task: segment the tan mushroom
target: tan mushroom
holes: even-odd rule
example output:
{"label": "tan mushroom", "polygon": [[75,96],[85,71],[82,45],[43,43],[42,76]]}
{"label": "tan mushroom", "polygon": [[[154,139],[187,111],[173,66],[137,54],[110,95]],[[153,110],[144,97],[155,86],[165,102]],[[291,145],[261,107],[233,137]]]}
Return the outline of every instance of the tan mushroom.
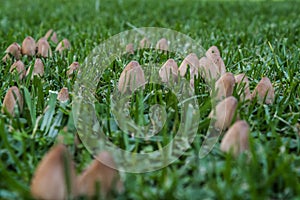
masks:
{"label": "tan mushroom", "polygon": [[123,189],[123,184],[120,179],[117,171],[115,163],[111,155],[107,152],[101,152],[95,160],[91,164],[78,178],[78,191],[80,195],[91,197],[96,196],[96,191],[97,193],[96,187],[98,182],[100,188],[101,196],[105,199],[109,193],[115,189],[116,191],[121,192]]}
{"label": "tan mushroom", "polygon": [[236,122],[228,129],[221,142],[220,149],[224,152],[231,153],[236,157],[241,153],[249,149],[249,126],[247,122],[243,120],[240,120]]}
{"label": "tan mushroom", "polygon": [[28,36],[23,40],[22,45],[22,53],[23,55],[34,56],[36,52],[36,43],[34,39],[32,37]]}
{"label": "tan mushroom", "polygon": [[240,94],[240,96],[243,101],[246,100],[251,100],[251,94],[249,85],[249,81],[247,76],[244,74],[242,73],[235,76],[236,85],[237,84],[238,86],[238,94]]}
{"label": "tan mushroom", "polygon": [[13,87],[9,88],[4,98],[3,103],[2,112],[4,113],[5,111],[9,113],[13,116],[15,116],[15,110],[16,106],[18,108],[20,113],[22,112],[23,108],[23,97],[20,92],[18,88],[15,86],[11,86]]}
{"label": "tan mushroom", "polygon": [[19,75],[19,79],[21,80],[25,77],[26,73],[26,71],[24,63],[20,60],[15,62],[14,62],[10,69],[11,74],[12,73],[16,70]]}
{"label": "tan mushroom", "polygon": [[[269,78],[265,77],[263,77],[259,83],[257,85],[252,94],[252,98],[258,97],[258,101],[261,103],[271,104],[274,102],[275,96],[275,91]],[[265,98],[265,102],[264,100]]]}
{"label": "tan mushroom", "polygon": [[215,84],[215,89],[216,95],[215,97],[217,101],[222,100],[227,97],[231,96],[233,93],[234,88],[235,84],[235,79],[233,74],[229,72],[226,73],[225,72]]}
{"label": "tan mushroom", "polygon": [[41,56],[45,58],[49,57],[47,56],[52,57],[52,53],[51,48],[46,38],[40,38],[38,42],[37,43],[37,55]]}
{"label": "tan mushroom", "polygon": [[209,118],[212,118],[214,126],[216,129],[223,130],[227,129],[231,124],[237,107],[238,102],[236,98],[232,96],[228,97],[223,100],[216,105],[215,109],[213,109],[209,115]]}
{"label": "tan mushroom", "polygon": [[[44,75],[44,65],[41,59],[40,58],[36,58],[34,65],[34,68],[33,69],[31,78],[33,78],[35,75],[42,76]],[[27,71],[26,76],[28,76],[30,72],[31,68],[31,65]]]}
{"label": "tan mushroom", "polygon": [[[11,44],[5,51],[6,55],[10,55],[9,54],[13,56],[15,59],[19,60],[21,57],[21,46],[17,43],[15,42]],[[4,61],[4,58],[3,59]],[[6,62],[6,59],[5,60]]]}
{"label": "tan mushroom", "polygon": [[143,70],[139,64],[139,63],[135,61],[131,61],[124,69],[120,76],[118,86],[118,90],[123,93],[124,93],[128,91],[134,92],[133,91],[141,86],[144,88],[145,83],[146,83]]}
{"label": "tan mushroom", "polygon": [[168,59],[165,63],[160,69],[159,71],[159,75],[162,80],[162,82],[169,82],[170,79],[174,80],[172,81],[177,81],[178,73],[178,66],[175,60],[173,59]]}
{"label": "tan mushroom", "polygon": [[[46,154],[38,165],[33,177],[31,184],[31,193],[34,198],[39,199],[45,199],[49,200],[56,199],[65,199],[75,197],[77,194],[77,187],[76,176],[74,166],[70,155],[66,147],[62,144],[58,144],[50,149],[50,151]],[[69,188],[67,187],[69,183]]]}
{"label": "tan mushroom", "polygon": [[71,44],[70,44],[69,40],[65,39],[63,39],[57,46],[55,50],[55,51],[59,51],[57,52],[61,53],[66,50],[71,48]]}

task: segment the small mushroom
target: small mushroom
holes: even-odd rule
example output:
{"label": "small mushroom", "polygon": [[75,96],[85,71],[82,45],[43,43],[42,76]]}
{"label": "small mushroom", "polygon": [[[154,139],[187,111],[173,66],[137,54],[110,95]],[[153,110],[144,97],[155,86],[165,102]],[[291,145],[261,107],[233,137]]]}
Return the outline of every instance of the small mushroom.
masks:
{"label": "small mushroom", "polygon": [[231,96],[233,94],[233,90],[235,85],[235,79],[233,74],[229,72],[228,72],[224,74],[220,77],[220,79],[215,83],[216,99],[217,101],[222,100],[227,97]]}
{"label": "small mushroom", "polygon": [[247,76],[244,74],[242,73],[235,76],[235,81],[238,86],[238,94],[240,94],[241,98],[243,101],[246,100],[251,100],[251,94],[249,85],[249,81]]}
{"label": "small mushroom", "polygon": [[44,37],[47,41],[48,39],[51,35],[53,33],[53,29],[49,29],[51,30],[48,30]]}
{"label": "small mushroom", "polygon": [[217,129],[222,130],[224,130],[228,128],[232,122],[237,106],[238,102],[236,98],[232,96],[226,98],[217,104],[215,109],[213,109],[209,115],[209,118],[213,118],[214,127]]}
{"label": "small mushroom", "polygon": [[204,79],[206,83],[212,83],[214,81],[218,80],[220,76],[219,70],[218,70],[216,65],[209,59],[206,57],[202,57],[199,61],[199,70],[200,68],[202,78]]}
{"label": "small mushroom", "polygon": [[75,71],[78,70],[78,69],[80,66],[78,62],[73,62],[68,68],[70,69],[67,71],[67,75],[70,77],[74,75]]}
{"label": "small mushroom", "polygon": [[22,45],[22,53],[23,55],[34,56],[36,52],[36,43],[34,39],[32,37],[28,36],[23,40]]}
{"label": "small mushroom", "polygon": [[52,36],[51,37],[51,41],[55,43],[56,45],[58,42],[58,40],[56,32],[53,32]]}
{"label": "small mushroom", "polygon": [[157,43],[156,45],[156,49],[162,50],[163,51],[167,51],[168,49],[168,42],[165,38],[161,38]]}
{"label": "small mushroom", "polygon": [[15,114],[15,107],[17,106],[20,112],[22,112],[23,108],[23,98],[19,90],[16,86],[11,86],[13,87],[9,88],[4,98],[3,103],[2,111],[3,113],[6,111],[12,115],[13,117]]}
{"label": "small mushroom", "polygon": [[63,51],[71,48],[71,44],[70,43],[67,39],[63,39],[57,46],[55,50],[55,51],[59,51],[57,52],[62,53]]}
{"label": "small mushroom", "polygon": [[[32,77],[36,75],[40,76],[43,76],[44,74],[44,65],[41,59],[40,58],[36,58],[34,65],[34,69],[33,69],[31,78],[34,78]],[[31,68],[31,65],[27,71],[26,76],[28,76],[30,72]]]}
{"label": "small mushroom", "polygon": [[58,94],[57,99],[61,102],[63,103],[69,100],[69,94],[68,89],[69,88],[63,87]]}
{"label": "small mushroom", "polygon": [[99,183],[101,195],[104,199],[114,189],[120,193],[123,189],[123,184],[120,179],[117,172],[115,163],[111,155],[107,152],[101,152],[95,160],[91,164],[78,178],[78,189],[79,195],[84,195],[89,197],[93,197],[97,195],[96,184]]}
{"label": "small mushroom", "polygon": [[14,62],[10,69],[10,72],[13,73],[14,71],[15,69],[19,75],[19,79],[21,80],[25,77],[26,73],[26,70],[24,64],[21,60]]}
{"label": "small mushroom", "polygon": [[[271,104],[274,102],[275,96],[275,91],[269,78],[265,77],[263,77],[259,83],[257,85],[252,94],[252,98],[258,97],[258,101],[261,103]],[[265,102],[264,100],[265,98]]]}
{"label": "small mushroom", "polygon": [[206,54],[205,54],[207,58],[208,58],[217,66],[219,74],[222,75],[226,72],[225,64],[224,63],[221,57],[220,52],[216,46],[214,46],[210,47],[207,51]]}
{"label": "small mushroom", "polygon": [[190,68],[190,78],[193,79],[194,79],[194,76],[198,77],[199,60],[198,59],[197,55],[194,53],[189,53],[191,54],[187,55],[181,64],[179,68],[179,71],[181,76],[185,76],[186,73],[189,65]]}
{"label": "small mushroom", "polygon": [[175,60],[173,59],[168,59],[165,63],[161,68],[160,67],[159,74],[160,78],[161,76],[162,82],[167,82],[171,79],[171,75],[173,81],[177,81],[178,73],[178,66]]}
{"label": "small mushroom", "polygon": [[241,153],[249,149],[249,126],[247,122],[243,120],[240,120],[236,122],[228,129],[221,142],[220,149],[224,152],[231,153],[236,157]]}
{"label": "small mushroom", "polygon": [[140,46],[141,49],[145,48],[149,48],[150,46],[150,42],[148,38],[144,37],[140,42],[139,46]]}
{"label": "small mushroom", "polygon": [[118,89],[121,93],[125,93],[126,91],[130,91],[132,92],[136,89],[141,86],[144,88],[144,84],[146,83],[143,70],[139,64],[139,63],[135,61],[131,61],[124,69],[120,76],[118,85]]}
{"label": "small mushroom", "polygon": [[39,199],[66,199],[69,197],[75,197],[77,194],[77,187],[76,176],[74,166],[72,162],[71,157],[66,147],[62,144],[58,144],[50,149],[50,151],[46,154],[38,165],[31,183],[31,193],[34,198]]}
{"label": "small mushroom", "polygon": [[[15,42],[11,44],[5,51],[5,52],[8,56],[11,55],[16,59],[19,60],[21,56],[21,48],[19,44]],[[2,61],[4,59],[3,57]],[[6,62],[6,59],[5,60]]]}
{"label": "small mushroom", "polygon": [[47,56],[52,57],[52,53],[51,48],[47,40],[45,39],[47,38],[40,38],[37,44],[37,55],[39,55],[45,58],[49,57]]}
{"label": "small mushroom", "polygon": [[130,54],[134,54],[134,45],[132,43],[128,43],[130,44],[126,45],[126,53]]}
{"label": "small mushroom", "polygon": [[2,59],[2,60],[3,63],[7,63],[9,59],[10,60],[11,59],[9,54],[7,53]]}

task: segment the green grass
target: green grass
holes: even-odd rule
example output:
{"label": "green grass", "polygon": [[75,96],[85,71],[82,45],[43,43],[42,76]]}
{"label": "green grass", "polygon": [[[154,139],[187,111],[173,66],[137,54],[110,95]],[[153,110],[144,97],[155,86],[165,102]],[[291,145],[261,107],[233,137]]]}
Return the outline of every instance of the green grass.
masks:
{"label": "green grass", "polygon": [[[62,135],[76,163],[76,168],[78,172],[85,168],[90,162],[92,158],[82,144],[76,147],[73,141],[76,131],[73,120],[71,102],[64,104],[57,102],[55,92],[66,86],[72,92],[75,79],[68,79],[66,74],[67,68],[73,61],[78,61],[81,65],[92,49],[110,36],[129,29],[146,26],[170,28],[188,35],[200,43],[206,49],[213,45],[218,45],[228,71],[235,73],[246,73],[249,78],[251,91],[263,76],[268,76],[274,85],[276,97],[274,105],[261,105],[254,102],[249,105],[238,103],[240,117],[248,122],[251,128],[250,149],[251,161],[247,160],[246,156],[241,156],[236,159],[219,151],[219,142],[205,159],[198,159],[198,153],[208,125],[205,114],[201,119],[197,136],[190,149],[173,164],[158,171],[142,174],[123,173],[125,192],[114,198],[121,199],[296,199],[300,198],[300,79],[300,40],[299,2],[220,2],[174,1],[163,3],[156,1],[100,1],[99,11],[95,10],[95,1],[20,1],[0,1],[0,53],[1,59],[7,46],[15,41],[20,44],[28,34],[37,39],[41,37],[51,28],[57,31],[59,39],[68,38],[72,45],[72,50],[63,56],[56,54],[50,59],[44,59],[45,67],[45,77],[31,80],[18,81],[15,75],[9,73],[10,64],[0,64],[0,101],[1,103],[9,86],[18,85],[22,92],[25,100],[23,113],[12,118],[0,113],[0,199],[11,199],[30,198],[29,189],[31,178],[38,163],[55,141],[57,134]],[[128,150],[145,151],[157,148],[156,143],[147,143],[132,141],[116,127],[108,111],[110,88],[108,83],[115,87],[116,81],[111,84],[110,79],[117,80],[124,64],[116,62],[102,78],[97,91],[99,101],[96,107],[100,117],[106,125],[106,132],[113,142]],[[138,123],[148,123],[142,120],[148,114],[147,107],[139,106],[138,102],[132,106],[131,114]],[[147,99],[146,106],[157,102],[158,97],[165,99],[170,109],[178,110],[173,105],[176,101],[173,97],[156,92],[153,97]],[[199,86],[199,94],[204,94],[201,98],[208,100],[208,92],[203,86]],[[170,112],[170,126],[178,126],[175,114]],[[164,144],[169,139],[164,130],[158,139]],[[26,68],[33,64],[32,60],[23,58]],[[203,104],[203,109],[208,113],[209,105]],[[137,100],[143,100],[145,96],[136,95]],[[128,63],[131,58],[123,58],[122,62]],[[154,86],[149,85],[145,91],[150,91]],[[160,54],[161,60],[167,59]],[[56,44],[51,44],[53,50]],[[45,112],[47,105],[49,109]]]}

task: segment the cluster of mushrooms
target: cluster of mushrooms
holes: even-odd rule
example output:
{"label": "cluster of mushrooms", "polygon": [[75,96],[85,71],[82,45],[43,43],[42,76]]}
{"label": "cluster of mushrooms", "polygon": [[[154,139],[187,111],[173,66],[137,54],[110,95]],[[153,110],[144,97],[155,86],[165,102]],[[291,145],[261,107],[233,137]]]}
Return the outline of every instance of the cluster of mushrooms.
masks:
{"label": "cluster of mushrooms", "polygon": [[[47,33],[36,42],[33,37],[27,36],[23,41],[21,46],[15,42],[8,46],[8,47],[5,51],[6,55],[2,58],[2,62],[6,63],[13,62],[10,68],[10,73],[17,73],[19,80],[23,80],[31,74],[30,78],[32,79],[34,76],[38,76],[42,77],[44,74],[44,64],[42,58],[46,59],[52,56],[52,51],[49,43],[50,41],[57,45],[55,51],[61,54],[72,47],[68,39],[64,39],[58,43],[57,34],[51,28]],[[23,107],[23,97],[18,87],[12,85],[8,90],[4,98],[2,112],[6,112],[13,116],[15,115],[16,107],[21,114]],[[79,67],[78,62],[73,62],[69,67],[67,73],[70,78]],[[62,88],[58,95],[58,100],[62,101],[66,101],[66,96],[68,99],[68,92],[67,88]],[[27,66],[21,61],[23,55],[35,60],[34,61],[33,69],[30,68],[33,66]]]}
{"label": "cluster of mushrooms", "polygon": [[[227,130],[221,142],[221,150],[225,152],[229,152],[236,156],[248,149],[249,124],[243,120],[239,120],[232,122],[237,106],[238,100],[232,96],[234,88],[236,84],[241,85],[239,93],[242,101],[250,101],[256,97],[260,103],[272,104],[274,100],[274,90],[271,82],[267,77],[263,77],[251,94],[249,86],[249,80],[245,74],[234,75],[226,70],[223,60],[217,47],[213,46],[209,48],[204,57],[199,60],[196,54],[192,53],[185,58],[179,67],[174,59],[168,59],[159,71],[159,76],[163,82],[177,81],[179,75],[184,77],[190,67],[190,82],[191,88],[194,88],[194,77],[201,76],[213,89],[211,94],[217,103],[215,107],[208,116],[213,119],[215,128],[223,131]],[[114,161],[111,155],[107,152],[101,152],[88,167],[78,176],[76,175],[74,165],[70,154],[65,146],[59,143],[51,148],[38,165],[31,183],[31,193],[34,198],[41,199],[63,199],[75,197],[82,195],[92,197],[97,194],[96,183],[100,183],[100,190],[101,194],[104,198],[113,190],[120,192],[123,190],[123,184],[116,169]],[[52,53],[48,39],[57,44],[57,34],[50,29],[45,36],[36,43],[34,39],[29,36],[25,38],[21,46],[16,43],[11,44],[7,49],[5,57],[1,60],[6,63],[10,58],[15,61],[9,70],[12,72],[17,71],[21,80],[28,76],[31,70],[33,75],[43,76],[44,72],[44,66],[40,57],[52,57]],[[145,85],[146,82],[143,70],[137,61],[131,61],[124,69],[120,76],[118,84],[118,88],[121,93],[132,92],[138,88]],[[12,86],[6,93],[3,103],[2,112],[10,113],[13,117],[17,108],[20,113],[23,108],[23,97],[20,91],[16,86]],[[20,58],[25,55],[29,56],[35,59],[34,70],[26,69]],[[70,48],[70,44],[67,39],[63,39],[57,46],[55,50],[61,53]],[[62,88],[57,97],[60,102],[64,102],[69,100],[69,93],[67,88]],[[156,48],[164,51],[168,51],[168,42],[164,37],[156,43]],[[78,62],[74,62],[69,67],[67,74],[69,77],[73,75],[79,67]],[[139,42],[140,48],[148,47],[151,43],[145,38]],[[126,47],[126,53],[134,54],[134,45],[129,43]],[[98,160],[108,162],[111,167],[107,166]]]}
{"label": "cluster of mushrooms", "polygon": [[[243,73],[235,75],[229,72],[226,72],[226,67],[220,55],[220,52],[216,46],[212,46],[206,51],[205,56],[199,59],[195,53],[188,54],[179,66],[179,67],[174,59],[168,59],[159,70],[159,75],[162,81],[162,82],[177,81],[179,75],[183,77],[187,73],[188,65],[190,68],[190,85],[193,90],[194,88],[194,79],[200,75],[211,88],[211,97],[216,103],[208,117],[212,119],[214,128],[220,131],[227,131],[222,139],[220,147],[222,151],[230,153],[236,156],[248,149],[249,137],[249,124],[244,120],[240,120],[238,116],[235,122],[233,122],[235,112],[237,108],[238,100],[232,96],[236,84],[239,96],[240,94],[240,101],[248,102],[256,98],[260,103],[271,104],[274,102],[275,92],[271,82],[269,78],[263,77],[257,85],[251,94],[248,77]],[[125,68],[121,74],[119,81],[118,89],[122,93],[129,91],[133,91],[139,87],[144,86],[146,82],[143,70],[137,61],[131,61]],[[164,51],[168,51],[168,42],[164,37],[156,43],[156,48]],[[127,44],[126,49],[127,53],[133,53],[134,51],[133,44]],[[140,48],[142,48],[150,43],[145,37],[140,43]]]}
{"label": "cluster of mushrooms", "polygon": [[[101,152],[95,160],[89,165],[87,169],[78,176],[76,176],[75,171],[74,164],[66,147],[62,144],[58,143],[45,155],[37,167],[31,183],[31,193],[34,198],[39,199],[67,199],[68,197],[85,196],[94,196],[98,193],[95,187],[96,183],[100,183],[101,194],[104,199],[112,188],[117,188],[117,191],[122,191],[123,186],[116,170],[101,163],[99,160],[105,161],[105,163],[110,163],[110,166],[115,166],[113,159],[109,153],[105,152]],[[10,73],[17,73],[19,80],[24,80],[31,73],[31,77],[36,76],[44,76],[44,63],[42,58],[46,59],[52,56],[51,48],[48,42],[58,43],[55,51],[61,54],[72,47],[67,39],[63,39],[59,44],[57,38],[57,34],[50,29],[45,35],[36,42],[33,38],[29,36],[24,39],[21,46],[16,42],[10,45],[5,52],[6,54],[1,61],[7,64],[13,62],[10,68]],[[23,96],[18,87],[13,86],[8,89],[3,101],[2,108],[2,112],[14,117],[18,113],[22,113],[24,104]],[[69,99],[69,93],[68,88],[64,87],[58,93],[57,98],[59,102],[67,102]],[[80,66],[78,62],[73,62],[68,68],[66,75],[70,78],[74,75]],[[36,59],[32,70],[30,66],[26,67],[22,61],[22,56],[26,56],[32,59]],[[70,189],[68,186],[68,181]]]}

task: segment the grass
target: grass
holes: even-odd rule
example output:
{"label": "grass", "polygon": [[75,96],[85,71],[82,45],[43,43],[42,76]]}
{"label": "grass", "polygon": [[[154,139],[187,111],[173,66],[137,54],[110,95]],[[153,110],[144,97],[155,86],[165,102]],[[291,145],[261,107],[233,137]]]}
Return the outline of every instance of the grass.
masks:
{"label": "grass", "polygon": [[[1,59],[7,46],[15,41],[20,44],[28,34],[37,39],[41,37],[51,28],[56,30],[60,39],[69,38],[73,48],[63,56],[56,54],[50,59],[44,59],[45,67],[45,77],[31,80],[18,81],[15,74],[9,74],[10,64],[0,64],[0,101],[1,103],[9,86],[18,85],[25,98],[24,112],[12,118],[0,113],[0,199],[30,199],[29,188],[31,178],[38,163],[55,141],[57,135],[64,135],[64,141],[73,155],[78,173],[90,163],[92,157],[82,145],[76,146],[73,141],[76,131],[73,120],[71,102],[63,104],[56,101],[57,92],[64,86],[72,92],[75,79],[68,79],[66,74],[67,68],[73,61],[83,62],[93,48],[110,36],[135,27],[149,26],[170,28],[188,35],[199,42],[206,49],[214,44],[220,48],[228,72],[246,73],[250,80],[251,91],[263,76],[268,76],[274,85],[276,97],[274,105],[261,105],[254,102],[247,106],[239,102],[240,117],[248,122],[251,130],[250,145],[251,162],[243,155],[235,159],[219,150],[219,142],[209,155],[202,160],[197,157],[208,123],[204,115],[200,123],[198,133],[190,149],[174,163],[158,171],[142,174],[123,173],[125,193],[114,198],[121,199],[273,199],[300,199],[300,193],[300,118],[300,82],[299,35],[300,23],[298,15],[300,8],[300,2],[219,2],[175,1],[160,3],[156,1],[100,1],[98,11],[94,1],[20,1],[15,1],[0,1],[0,53]],[[110,90],[107,86],[113,76],[115,81],[122,70],[122,63],[115,63],[102,78],[97,91],[99,101],[96,107],[107,128],[106,133],[115,143],[128,150],[146,151],[157,148],[156,143],[147,143],[132,141],[126,134],[122,134],[113,122],[107,123],[107,119],[111,120],[108,97]],[[132,106],[132,114],[138,123],[148,123],[140,120],[148,115],[147,106],[139,107],[138,103]],[[172,96],[157,94],[147,100],[147,105],[153,104],[159,95],[163,99],[169,99],[166,103],[176,111],[172,103],[176,102]],[[174,113],[170,112],[170,123],[176,127],[177,123]],[[27,67],[33,65],[33,61],[25,57],[23,61]],[[199,87],[199,94],[204,94],[203,99],[208,92],[204,87]],[[142,100],[145,96],[136,95],[137,100]],[[123,62],[128,63],[130,59],[125,57]],[[169,138],[162,133],[162,140]],[[146,91],[156,86],[149,85]],[[209,105],[202,105],[206,110]],[[56,46],[52,43],[52,50]]]}

